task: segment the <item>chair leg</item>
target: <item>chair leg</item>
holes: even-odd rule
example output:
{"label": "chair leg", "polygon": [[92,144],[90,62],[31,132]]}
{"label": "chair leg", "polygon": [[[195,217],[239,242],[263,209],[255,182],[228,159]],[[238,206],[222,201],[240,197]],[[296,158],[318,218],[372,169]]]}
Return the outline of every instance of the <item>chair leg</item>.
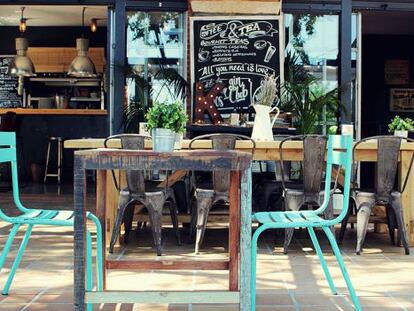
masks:
{"label": "chair leg", "polygon": [[190,214],[191,212],[191,216],[189,232],[188,238],[189,236],[189,241],[193,241],[195,230],[196,232],[197,218],[197,201],[193,199],[191,202],[191,209]]}
{"label": "chair leg", "polygon": [[[92,291],[93,286],[93,282],[92,261],[92,240],[90,232],[89,233],[89,229],[86,234],[86,288],[85,286],[86,291]],[[92,304],[88,303],[90,304],[87,304],[87,311],[92,311]]]}
{"label": "chair leg", "polygon": [[[345,217],[342,221],[341,224],[341,226],[338,238],[338,244],[342,244],[349,219],[350,216],[352,212],[352,208],[348,208],[348,209],[347,213]],[[349,205],[350,203],[350,207],[354,204],[352,200],[350,200]]]}
{"label": "chair leg", "polygon": [[315,250],[318,256],[327,281],[333,295],[337,295],[339,293],[338,292],[335,286],[331,275],[322,251],[319,243],[313,228],[312,227],[308,227],[308,231],[310,235],[312,241],[315,248]]}
{"label": "chair leg", "polygon": [[104,284],[103,283],[103,237],[102,228],[101,224],[99,220],[94,214],[90,213],[88,213],[88,218],[94,222],[96,226],[96,259],[97,281],[97,291],[103,291]]}
{"label": "chair leg", "polygon": [[252,238],[251,249],[251,311],[255,311],[256,309],[256,274],[257,266],[256,268],[257,256],[257,247],[258,239],[260,235],[263,231],[267,229],[264,225],[262,225],[257,228],[254,233]]}
{"label": "chair leg", "polygon": [[13,244],[14,238],[20,226],[20,224],[14,224],[11,230],[10,231],[9,235],[2,252],[0,258],[0,272],[5,262],[11,246]]}
{"label": "chair leg", "polygon": [[176,236],[176,240],[178,245],[180,246],[181,244],[181,240],[179,228],[178,219],[178,214],[176,201],[174,197],[170,197],[171,200],[168,203],[171,218],[174,230],[175,230]]}
{"label": "chair leg", "polygon": [[395,217],[394,212],[391,207],[387,206],[386,209],[386,215],[387,219],[388,231],[390,237],[391,245],[396,245],[395,236],[395,220],[394,222]]}
{"label": "chair leg", "polygon": [[196,233],[195,252],[197,255],[202,244],[207,224],[208,216],[208,215],[213,203],[213,197],[204,197],[198,196],[197,199],[197,220]]}
{"label": "chair leg", "polygon": [[125,232],[124,239],[123,240],[125,244],[127,244],[129,240],[129,236],[132,229],[133,217],[134,217],[135,205],[131,203],[129,204],[128,204],[124,211],[122,219],[123,224],[124,223],[125,228]]}
{"label": "chair leg", "polygon": [[8,295],[10,287],[17,269],[20,263],[22,256],[30,238],[33,226],[32,224],[29,224],[24,237],[21,244],[15,259],[4,287],[2,293],[4,295]]}
{"label": "chair leg", "polygon": [[357,214],[357,241],[356,254],[359,255],[362,251],[362,246],[364,242],[367,231],[368,224],[370,215],[371,214],[372,206],[371,204],[362,203],[359,208]]}
{"label": "chair leg", "polygon": [[285,236],[283,248],[283,253],[286,254],[288,253],[288,248],[291,243],[293,236],[294,232],[294,228],[286,228],[285,231]]}
{"label": "chair leg", "polygon": [[405,250],[405,254],[408,255],[410,254],[410,251],[407,239],[407,235],[403,216],[403,212],[401,206],[401,202],[398,198],[398,200],[394,200],[391,204],[391,206],[394,211],[395,216],[400,237],[402,241],[403,246]]}
{"label": "chair leg", "polygon": [[166,194],[162,193],[158,195],[152,194],[151,197],[149,196],[146,197],[147,201],[145,205],[148,211],[151,224],[151,228],[156,249],[157,255],[160,256],[162,255],[162,210],[165,203],[165,195]]}
{"label": "chair leg", "polygon": [[118,209],[115,222],[113,228],[109,249],[109,253],[113,253],[113,249],[116,242],[118,238],[123,217],[125,210],[129,204],[133,202],[133,200],[130,200],[129,196],[124,196],[120,195],[119,200]]}
{"label": "chair leg", "polygon": [[330,243],[342,273],[344,279],[346,283],[352,301],[354,305],[356,311],[362,311],[362,309],[354,288],[351,281],[344,262],[340,251],[336,242],[335,237],[332,233],[332,231],[328,228],[330,227],[322,227],[322,228],[326,235]]}

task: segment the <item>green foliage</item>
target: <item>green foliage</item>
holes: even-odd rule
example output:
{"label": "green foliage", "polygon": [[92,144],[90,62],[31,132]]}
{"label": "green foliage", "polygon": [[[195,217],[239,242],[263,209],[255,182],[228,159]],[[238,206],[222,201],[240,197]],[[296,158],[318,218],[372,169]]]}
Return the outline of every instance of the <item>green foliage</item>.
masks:
{"label": "green foliage", "polygon": [[[133,85],[135,85],[135,96],[129,99],[129,105],[124,106],[124,120],[125,132],[133,133],[137,131],[139,122],[143,122],[145,119],[145,115],[152,104],[146,105],[148,99],[152,98],[154,92],[150,82],[142,76],[142,74],[137,73],[129,66],[125,67],[126,73],[126,77],[133,80]],[[154,101],[156,102],[163,89],[167,89],[170,95],[172,101],[180,101],[185,102],[190,88],[186,80],[173,68],[166,68],[161,65],[161,69],[154,74],[154,78],[163,81],[158,94],[154,95]]]}
{"label": "green foliage", "polygon": [[300,134],[312,134],[316,132],[316,127],[317,123],[322,117],[322,113],[335,113],[341,105],[338,95],[338,88],[326,92],[319,87],[318,86],[318,79],[311,76],[302,81],[294,83],[287,81],[284,84],[282,94],[282,109],[285,111],[290,111],[295,115],[295,119],[294,123]]}
{"label": "green foliage", "polygon": [[161,103],[157,102],[150,108],[146,114],[147,126],[149,130],[156,128],[162,128],[169,129],[177,133],[180,133],[184,131],[186,123],[188,119],[185,109],[182,103],[177,101],[170,103]]}
{"label": "green foliage", "polygon": [[412,119],[408,118],[402,119],[400,116],[396,115],[391,121],[388,125],[389,132],[392,133],[396,131],[403,131],[414,132],[414,122]]}

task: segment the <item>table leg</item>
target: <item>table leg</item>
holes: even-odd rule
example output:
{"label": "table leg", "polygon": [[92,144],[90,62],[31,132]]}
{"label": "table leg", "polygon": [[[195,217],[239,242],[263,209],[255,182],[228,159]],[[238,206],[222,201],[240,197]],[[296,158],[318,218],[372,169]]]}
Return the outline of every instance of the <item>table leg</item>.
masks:
{"label": "table leg", "polygon": [[106,290],[106,194],[107,170],[98,170],[96,173],[96,215],[99,219],[102,227],[103,236],[102,234],[102,250],[103,272],[103,290]]}
{"label": "table leg", "polygon": [[[414,175],[412,170],[408,177],[407,184],[405,190],[402,195],[402,202],[404,217],[407,233],[408,243],[413,246],[414,243],[414,230],[413,226],[414,222],[413,216],[414,217],[413,205],[414,195]],[[401,161],[400,184],[402,188],[404,179],[408,171],[410,163],[412,152],[410,151],[401,151]]]}
{"label": "table leg", "polygon": [[86,224],[85,201],[86,188],[85,175],[85,171],[82,164],[82,160],[75,155],[74,164],[74,311],[85,311],[85,252]]}
{"label": "table leg", "polygon": [[240,311],[251,311],[251,237],[252,237],[251,233],[252,223],[251,219],[252,209],[252,178],[251,165],[248,169],[242,172],[241,181],[240,197],[241,203],[241,229],[240,234],[241,238],[240,261]]}
{"label": "table leg", "polygon": [[239,192],[240,182],[240,171],[231,171],[230,176],[229,206],[229,291],[238,291],[239,289],[238,282],[239,284],[239,260],[240,238],[240,196]]}

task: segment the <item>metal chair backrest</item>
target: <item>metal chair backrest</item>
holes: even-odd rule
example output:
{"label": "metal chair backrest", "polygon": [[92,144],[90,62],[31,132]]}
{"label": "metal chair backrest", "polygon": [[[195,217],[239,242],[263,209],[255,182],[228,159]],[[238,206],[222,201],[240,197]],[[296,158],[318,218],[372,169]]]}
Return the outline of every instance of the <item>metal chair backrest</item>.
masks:
{"label": "metal chair backrest", "polygon": [[[376,174],[376,180],[375,191],[377,200],[388,202],[391,193],[394,189],[397,173],[398,164],[401,146],[403,139],[410,143],[414,142],[412,139],[388,135],[389,136],[374,136],[365,138],[361,140],[354,145],[353,152],[355,153],[356,148],[362,143],[370,140],[377,141],[377,151]],[[411,169],[414,157],[412,153],[408,170],[401,188],[401,192],[404,192]],[[354,175],[355,179],[357,174]]]}
{"label": "metal chair backrest", "polygon": [[[104,144],[105,148],[108,148],[108,142],[112,140],[119,139],[121,143],[121,148],[129,150],[143,150],[145,147],[145,140],[151,139],[151,137],[143,135],[135,134],[120,134],[111,136],[105,139]],[[145,194],[145,180],[144,171],[140,170],[127,170],[126,173],[127,188],[130,193],[139,194]],[[120,188],[119,184],[117,181],[114,171],[112,171],[114,182],[116,187],[119,192]]]}
{"label": "metal chair backrest", "polygon": [[[17,163],[16,146],[16,132],[0,132],[0,163],[10,163],[11,172],[12,178],[12,189],[14,202],[19,210],[23,212],[28,212],[30,209],[25,208],[21,202],[19,194],[18,173]],[[0,219],[6,220],[7,222],[9,218],[0,210]]]}
{"label": "metal chair backrest", "polygon": [[[249,140],[252,144],[252,155],[255,152],[256,144],[254,140],[249,137],[242,135],[223,133],[225,134],[208,134],[199,136],[192,139],[189,144],[189,149],[192,149],[194,141],[210,139],[212,144],[212,148],[215,150],[225,151],[226,150],[234,150],[236,146],[236,140]],[[213,171],[213,188],[216,192],[223,193],[228,192],[230,183],[230,172]]]}
{"label": "metal chair backrest", "polygon": [[282,185],[285,190],[286,188],[285,181],[283,147],[286,142],[291,141],[303,141],[303,159],[302,163],[303,177],[303,187],[306,201],[316,200],[319,196],[320,191],[323,178],[323,172],[324,168],[327,138],[326,136],[316,135],[298,135],[296,136],[291,136],[284,139],[280,142],[279,147],[280,162],[282,175]]}
{"label": "metal chair backrest", "polygon": [[332,170],[335,165],[338,171],[344,172],[344,174],[342,208],[340,214],[335,218],[331,220],[325,220],[323,225],[331,226],[339,223],[344,219],[348,212],[349,204],[350,190],[352,171],[353,139],[352,135],[329,135],[327,146],[327,156],[326,160],[325,177],[324,200],[322,204],[315,212],[317,214],[321,214],[328,206],[331,192],[335,189],[336,185],[332,190],[331,186],[332,174]]}

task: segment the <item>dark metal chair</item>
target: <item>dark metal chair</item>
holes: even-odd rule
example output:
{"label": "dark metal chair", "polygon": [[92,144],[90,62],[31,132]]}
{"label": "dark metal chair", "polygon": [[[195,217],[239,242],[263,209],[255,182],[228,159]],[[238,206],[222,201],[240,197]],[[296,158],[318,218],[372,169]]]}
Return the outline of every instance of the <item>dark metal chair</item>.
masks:
{"label": "dark metal chair", "polygon": [[[119,234],[121,223],[123,222],[125,226],[125,231],[124,242],[127,243],[132,224],[135,204],[140,202],[147,209],[149,216],[152,233],[158,257],[162,252],[161,240],[162,224],[162,211],[164,206],[168,201],[173,226],[176,232],[177,243],[181,245],[178,223],[176,202],[173,189],[166,187],[164,189],[155,187],[158,183],[145,182],[144,171],[138,170],[128,170],[126,173],[127,188],[122,189],[117,181],[114,171],[112,173],[115,185],[119,193],[119,198],[118,209],[113,229],[110,243],[109,252],[113,254],[113,249]],[[104,143],[105,148],[108,148],[108,141],[116,139],[120,139],[121,143],[121,148],[125,149],[142,150],[146,139],[151,139],[151,137],[135,134],[121,134],[108,137]]]}
{"label": "dark metal chair", "polygon": [[[281,172],[281,181],[283,192],[285,211],[297,211],[305,208],[310,209],[321,206],[324,199],[324,192],[322,187],[323,181],[323,173],[325,165],[325,158],[327,137],[318,135],[298,135],[288,137],[282,140],[279,145],[279,151],[280,159],[279,163]],[[302,183],[285,181],[285,164],[283,152],[283,147],[285,143],[291,141],[303,141],[303,159],[301,167],[302,173]],[[285,228],[284,251],[286,255],[294,233],[294,228]],[[333,219],[333,211],[332,200],[330,200],[328,207],[324,211],[324,217],[327,219]],[[339,172],[337,172],[332,194],[336,189]]]}
{"label": "dark metal chair", "polygon": [[[414,143],[413,139],[390,136],[373,136],[361,140],[355,144],[353,149],[354,155],[356,149],[360,144],[369,140],[373,140],[377,141],[376,181],[375,189],[363,189],[355,187],[351,192],[351,197],[353,201],[357,215],[357,241],[356,254],[362,253],[362,247],[366,236],[367,228],[372,210],[375,205],[382,205],[386,207],[388,225],[391,242],[395,246],[395,229],[398,229],[406,254],[409,255],[409,249],[405,225],[403,217],[403,209],[401,201],[401,196],[405,189],[412,166],[414,155],[411,156],[409,167],[400,191],[394,189],[397,174],[398,162],[402,139],[406,140],[410,143]],[[342,242],[351,210],[342,222],[339,238],[339,242]],[[354,185],[356,185],[357,170],[357,166],[354,164]]]}
{"label": "dark metal chair", "polygon": [[[198,253],[202,243],[207,223],[209,213],[213,205],[221,201],[224,202],[228,202],[229,198],[229,194],[230,176],[229,172],[214,171],[212,174],[212,187],[204,188],[195,187],[195,191],[196,207],[193,206],[191,213],[191,219],[190,236],[192,236],[194,228],[196,228],[196,232],[195,253]],[[210,139],[212,143],[212,148],[216,150],[231,150],[235,149],[237,139],[238,140],[249,140],[252,144],[252,153],[254,154],[256,143],[250,137],[234,134],[207,134],[196,137],[189,142],[189,149],[193,149],[194,141]]]}

